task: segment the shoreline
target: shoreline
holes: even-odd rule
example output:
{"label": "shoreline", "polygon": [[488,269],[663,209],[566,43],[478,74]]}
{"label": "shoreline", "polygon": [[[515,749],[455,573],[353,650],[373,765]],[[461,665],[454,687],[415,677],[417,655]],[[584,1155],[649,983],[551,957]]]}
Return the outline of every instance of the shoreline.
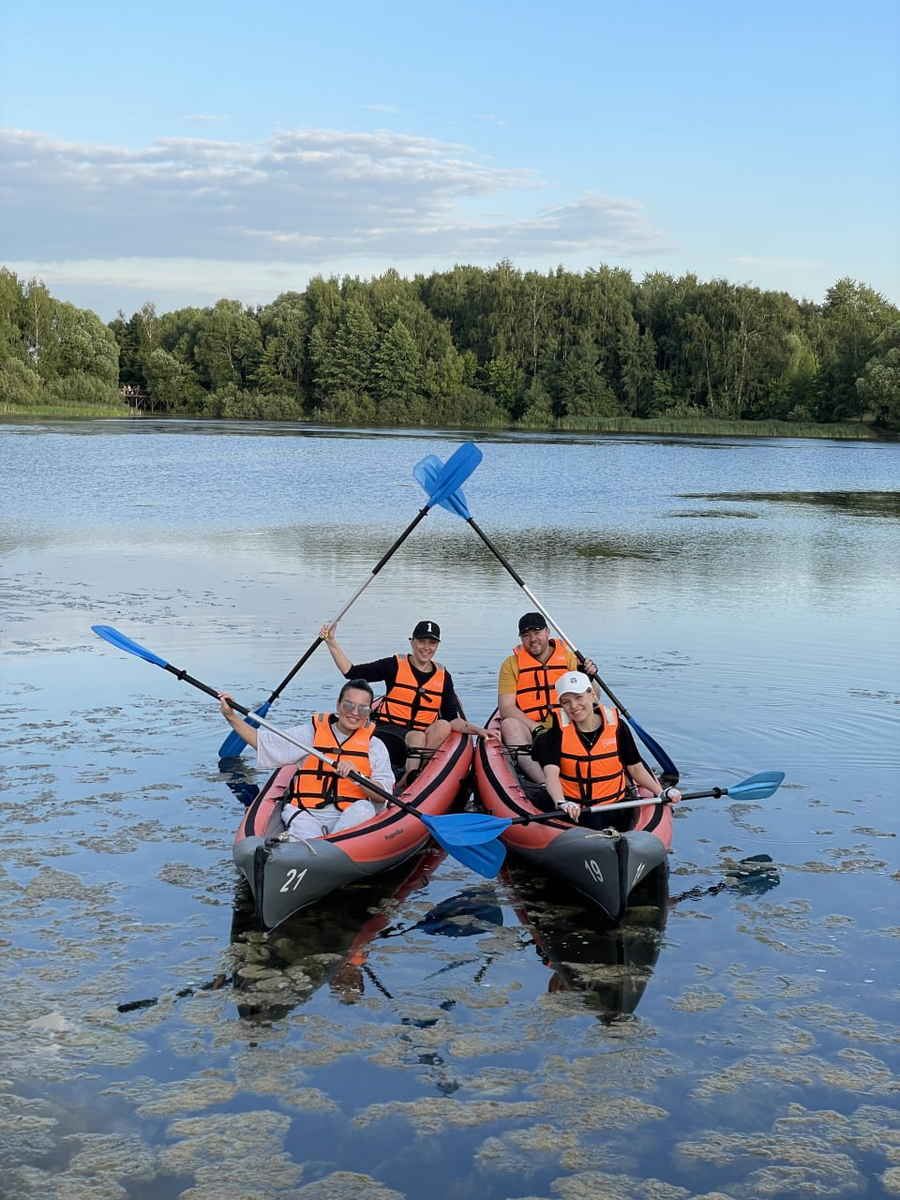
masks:
{"label": "shoreline", "polygon": [[[612,417],[580,421],[563,417],[551,425],[503,424],[466,425],[469,431],[524,433],[589,433],[657,436],[791,438],[861,441],[895,441],[892,435],[860,422],[821,424],[772,420],[754,421],[678,418],[647,418]],[[29,421],[72,421],[109,420],[143,422],[148,421],[186,421],[214,424],[223,418],[183,412],[176,414],[134,412],[96,406],[46,406],[18,407],[3,403],[0,407],[0,425]],[[457,426],[421,425],[399,426],[389,422],[381,426],[372,421],[354,428],[338,423],[252,418],[228,417],[228,423],[269,421],[273,424],[298,425],[326,430],[338,428],[421,429],[455,431]]]}

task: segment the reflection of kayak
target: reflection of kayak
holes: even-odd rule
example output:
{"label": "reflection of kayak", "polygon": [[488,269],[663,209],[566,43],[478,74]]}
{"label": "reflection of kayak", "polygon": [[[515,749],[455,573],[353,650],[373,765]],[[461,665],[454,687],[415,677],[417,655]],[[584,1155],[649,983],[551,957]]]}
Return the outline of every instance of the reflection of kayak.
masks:
{"label": "reflection of kayak", "polygon": [[545,876],[528,875],[520,868],[507,868],[505,879],[516,914],[531,938],[542,961],[552,972],[547,991],[574,990],[583,994],[587,1005],[606,1022],[634,1012],[644,993],[659,955],[668,911],[668,871],[665,865],[654,871],[631,894],[629,908],[620,924],[602,929],[586,925],[582,906],[572,907],[572,895]]}
{"label": "reflection of kayak", "polygon": [[259,932],[243,881],[239,885],[244,897],[236,896],[232,934],[232,954],[235,961],[233,984],[238,996],[238,1014],[244,1019],[257,1022],[281,1019],[292,1009],[305,1003],[325,983],[341,1003],[354,1003],[371,987],[386,992],[367,961],[372,942],[385,935],[402,904],[413,894],[428,887],[432,876],[446,854],[432,844],[420,855],[400,867],[342,889],[328,904],[307,909],[299,919],[285,923],[275,936]]}
{"label": "reflection of kayak", "polygon": [[[670,806],[649,805],[635,808],[635,826],[626,832],[602,831],[574,825],[565,818],[553,818],[531,823],[510,825],[500,836],[507,848],[529,864],[568,883],[599,906],[612,921],[620,921],[626,912],[629,895],[634,887],[665,862],[672,840],[673,826]],[[508,752],[496,738],[479,741],[474,760],[478,797],[487,812],[497,817],[516,818],[539,813],[527,794],[536,787],[519,777]],[[495,712],[487,726],[499,734],[499,717]]]}
{"label": "reflection of kayak", "polygon": [[[257,918],[265,928],[274,928],[300,909],[319,900],[343,885],[364,880],[396,866],[423,848],[430,835],[420,818],[390,805],[368,821],[343,832],[301,841],[282,841],[281,799],[297,767],[287,766],[274,772],[244,815],[236,835],[233,850],[234,861],[249,884],[255,900]],[[448,813],[470,771],[473,751],[470,738],[453,732],[401,796],[418,811],[433,816]]]}

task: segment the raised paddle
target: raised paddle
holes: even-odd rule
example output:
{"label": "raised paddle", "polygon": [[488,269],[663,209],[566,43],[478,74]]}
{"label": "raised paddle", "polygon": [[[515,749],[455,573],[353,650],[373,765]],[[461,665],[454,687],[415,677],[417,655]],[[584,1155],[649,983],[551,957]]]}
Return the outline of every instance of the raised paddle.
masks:
{"label": "raised paddle", "polygon": [[[464,813],[456,815],[459,823],[443,833],[448,840],[460,836],[468,847],[481,838],[488,842],[499,836],[512,825],[527,824],[555,819],[565,819],[558,810],[546,813],[538,813],[516,818],[495,817],[488,814]],[[735,799],[750,800],[763,800],[774,794],[784,779],[784,772],[769,771],[756,774],[728,788],[716,787],[706,790],[682,794],[682,800],[689,800],[727,795]],[[589,806],[583,811],[594,813],[671,802],[656,797]]]}
{"label": "raised paddle", "polygon": [[[438,502],[442,507],[462,517],[473,529],[492,553],[571,649],[583,666],[585,658],[529,589],[515,569],[472,518],[462,490],[456,489]],[[634,732],[649,750],[660,766],[664,777],[669,782],[676,782],[680,774],[673,761],[656,740],[646,732],[615,695],[596,671],[592,678],[609,697],[617,709],[628,721]],[[429,455],[416,464],[414,470],[415,478],[427,492],[441,473],[441,461],[435,455]]]}
{"label": "raised paddle", "polygon": [[[342,618],[432,507],[443,503],[472,473],[482,459],[482,451],[473,443],[463,443],[434,475],[428,490],[429,500],[412,521],[381,558],[361,585],[329,624],[332,628]],[[287,675],[264,702],[249,716],[250,724],[255,723],[255,717],[264,717],[272,704],[291,681],[322,642],[322,637],[317,637]],[[226,738],[219,749],[219,758],[235,757],[241,754],[248,743],[233,730]]]}
{"label": "raised paddle", "polygon": [[[395,804],[404,811],[420,819],[438,844],[465,865],[487,878],[494,878],[505,858],[505,848],[492,839],[476,837],[471,846],[467,843],[464,832],[460,831],[452,842],[447,840],[447,830],[453,831],[458,820],[464,826],[468,814],[451,814],[436,817],[422,812],[393,794],[375,785],[366,777],[352,770],[348,776],[386,801]],[[110,626],[94,625],[92,629],[98,636],[115,647],[162,668],[181,680],[219,701],[219,693],[213,688],[170,664],[155,654]],[[334,765],[333,760],[274,726],[258,714],[254,714],[257,723],[325,763]],[[230,706],[248,718],[253,715],[250,710],[230,699]]]}

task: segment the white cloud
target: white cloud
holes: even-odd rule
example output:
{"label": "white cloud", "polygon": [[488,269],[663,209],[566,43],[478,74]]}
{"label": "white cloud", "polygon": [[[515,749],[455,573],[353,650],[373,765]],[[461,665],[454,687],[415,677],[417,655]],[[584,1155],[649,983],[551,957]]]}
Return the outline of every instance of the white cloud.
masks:
{"label": "white cloud", "polygon": [[373,133],[304,129],[280,132],[261,144],[199,138],[164,138],[136,151],[112,146],[66,143],[32,132],[0,130],[0,193],[7,215],[0,238],[0,261],[64,262],[136,258],[186,258],[218,261],[323,263],[351,255],[382,262],[423,257],[461,259],[563,253],[574,247],[612,254],[638,255],[659,250],[663,242],[636,201],[591,194],[542,208],[531,204],[547,188],[535,170],[487,164],[465,146],[385,131]]}

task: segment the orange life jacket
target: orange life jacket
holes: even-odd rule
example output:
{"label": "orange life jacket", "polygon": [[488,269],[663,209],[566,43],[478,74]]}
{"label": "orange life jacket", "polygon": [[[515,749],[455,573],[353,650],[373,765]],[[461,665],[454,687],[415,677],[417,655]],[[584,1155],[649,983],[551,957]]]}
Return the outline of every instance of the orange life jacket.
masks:
{"label": "orange life jacket", "polygon": [[397,678],[384,697],[379,710],[379,721],[410,729],[423,730],[439,718],[445,679],[445,669],[439,663],[434,663],[435,670],[426,685],[420,684],[413,672],[408,657],[397,655]]}
{"label": "orange life jacket", "polygon": [[[291,783],[287,799],[290,804],[305,809],[317,809],[332,804],[342,811],[356,801],[368,797],[363,788],[351,779],[338,776],[331,766],[310,753],[301,763]],[[335,764],[343,760],[350,759],[356,772],[371,778],[372,771],[369,757],[369,745],[374,727],[371,723],[361,727],[348,736],[341,744],[337,741],[331,722],[331,714],[318,714],[313,717],[314,733],[313,748],[333,759]]]}
{"label": "orange life jacket", "polygon": [[526,651],[521,644],[514,648],[519,670],[516,694],[517,707],[532,720],[543,722],[550,713],[559,706],[555,703],[555,681],[570,668],[566,656],[567,645],[561,640],[551,639],[549,644],[552,648],[551,657],[543,664]]}
{"label": "orange life jacket", "polygon": [[563,725],[561,732],[560,783],[565,797],[585,806],[615,802],[624,796],[626,785],[625,771],[619,756],[617,744],[618,712],[605,706],[600,709],[605,723],[591,749],[586,748],[575,725],[571,722]]}

